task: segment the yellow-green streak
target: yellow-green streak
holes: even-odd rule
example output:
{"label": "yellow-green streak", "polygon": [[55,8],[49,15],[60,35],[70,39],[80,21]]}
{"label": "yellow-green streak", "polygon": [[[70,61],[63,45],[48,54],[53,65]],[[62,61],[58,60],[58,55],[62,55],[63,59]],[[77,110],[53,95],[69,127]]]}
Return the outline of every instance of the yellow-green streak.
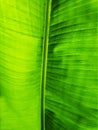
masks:
{"label": "yellow-green streak", "polygon": [[45,93],[46,79],[47,65],[48,50],[48,46],[49,36],[49,32],[50,20],[51,8],[51,4],[52,0],[48,0],[46,6],[46,15],[45,13],[46,17],[45,15],[46,19],[44,20],[46,20],[45,24],[45,28],[44,33],[45,31],[44,37],[43,44],[44,42],[43,46],[43,50],[42,57],[43,55],[42,69],[42,85],[41,100],[41,106],[42,104],[41,111],[41,130],[45,130]]}

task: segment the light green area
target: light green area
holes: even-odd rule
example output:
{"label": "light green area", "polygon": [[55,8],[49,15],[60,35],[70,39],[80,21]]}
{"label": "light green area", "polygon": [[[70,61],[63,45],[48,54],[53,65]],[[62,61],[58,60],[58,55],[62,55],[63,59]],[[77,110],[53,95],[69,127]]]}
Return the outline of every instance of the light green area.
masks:
{"label": "light green area", "polygon": [[[0,71],[0,130],[43,130],[45,124],[45,130],[97,130],[98,128],[97,120],[98,120],[98,103],[97,99],[98,75],[98,38],[97,15],[98,17],[97,8],[98,2],[95,0],[52,0],[52,4],[47,6],[46,2],[49,3],[45,0],[0,0],[0,66],[1,64]],[[44,121],[44,117],[45,115],[45,122],[42,129],[42,119]],[[46,12],[48,6],[50,12],[51,9],[51,14]],[[43,111],[42,109],[46,109]],[[43,116],[41,115],[45,113]]]}
{"label": "light green area", "polygon": [[0,88],[1,92],[0,107],[0,119],[1,117],[0,126],[0,130],[40,130],[41,128],[41,74],[42,56],[43,40],[45,12],[45,4],[44,0],[30,1],[32,0],[0,0],[0,37],[0,46],[1,54],[0,52],[1,59],[0,57],[1,71],[1,84]]}

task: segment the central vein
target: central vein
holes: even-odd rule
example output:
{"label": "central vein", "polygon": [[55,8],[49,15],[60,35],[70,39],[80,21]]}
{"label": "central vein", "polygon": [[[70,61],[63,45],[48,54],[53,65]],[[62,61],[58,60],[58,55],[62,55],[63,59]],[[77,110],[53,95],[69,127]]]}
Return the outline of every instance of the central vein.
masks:
{"label": "central vein", "polygon": [[45,95],[46,81],[47,66],[48,49],[49,35],[50,20],[51,8],[51,6],[52,0],[47,0],[46,9],[46,16],[44,17],[46,17],[45,21],[46,19],[45,24],[45,31],[43,32],[45,32],[44,36],[43,47],[43,55],[42,53],[43,57],[42,72],[42,79],[41,94],[41,130],[45,130]]}

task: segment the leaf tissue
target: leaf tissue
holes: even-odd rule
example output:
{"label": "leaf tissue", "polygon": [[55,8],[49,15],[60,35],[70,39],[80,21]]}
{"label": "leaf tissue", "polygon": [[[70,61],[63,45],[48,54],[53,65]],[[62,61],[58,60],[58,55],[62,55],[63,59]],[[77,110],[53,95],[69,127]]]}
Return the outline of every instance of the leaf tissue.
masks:
{"label": "leaf tissue", "polygon": [[30,0],[0,0],[0,130],[98,130],[98,19],[98,0]]}

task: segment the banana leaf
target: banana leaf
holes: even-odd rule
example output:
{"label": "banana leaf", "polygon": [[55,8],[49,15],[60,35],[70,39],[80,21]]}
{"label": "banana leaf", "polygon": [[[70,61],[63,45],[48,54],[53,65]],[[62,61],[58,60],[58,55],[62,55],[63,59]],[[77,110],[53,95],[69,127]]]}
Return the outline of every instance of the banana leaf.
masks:
{"label": "banana leaf", "polygon": [[75,0],[77,1],[72,0],[68,1],[64,0],[57,0],[52,2],[51,17],[50,25],[49,42],[48,58],[46,84],[46,121],[46,130],[98,130],[98,102],[97,97],[98,91],[97,86],[98,88],[98,75],[97,77],[98,71],[98,49],[97,28],[97,6],[98,2],[90,0],[86,1],[82,0]]}
{"label": "banana leaf", "polygon": [[98,13],[97,14],[98,2],[95,0],[75,0],[77,1],[71,0],[19,0],[0,0],[0,130],[98,130],[98,100],[97,96],[98,90],[98,36],[98,29],[97,25],[98,23],[97,19]]}
{"label": "banana leaf", "polygon": [[45,8],[45,1],[43,0],[32,1],[28,0],[17,0],[19,1],[14,0],[10,1],[11,0],[3,1],[5,0],[0,0],[1,6],[0,5],[1,15],[0,13],[1,19],[0,25],[1,27],[1,34],[0,32],[1,38],[1,42],[0,46],[1,50],[1,90],[1,95],[2,94],[0,99],[1,113],[0,111],[1,117],[0,130],[40,130],[41,128],[41,77],[42,69],[41,71],[42,65],[42,54],[44,30]]}

